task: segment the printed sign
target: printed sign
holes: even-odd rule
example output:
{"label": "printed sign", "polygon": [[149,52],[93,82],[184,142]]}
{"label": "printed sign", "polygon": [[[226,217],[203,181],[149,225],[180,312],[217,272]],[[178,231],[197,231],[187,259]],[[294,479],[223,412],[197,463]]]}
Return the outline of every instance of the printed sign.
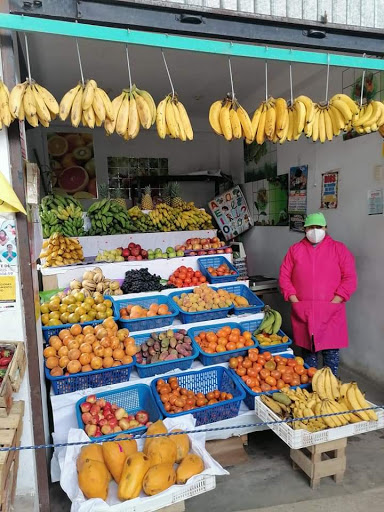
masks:
{"label": "printed sign", "polygon": [[326,173],[322,174],[322,181],[321,204],[321,209],[333,209],[337,208],[338,202],[338,181],[339,171],[331,171]]}
{"label": "printed sign", "polygon": [[369,190],[368,193],[368,215],[378,215],[383,214],[383,190],[381,189],[377,189],[373,190]]}
{"label": "printed sign", "polygon": [[288,213],[297,213],[306,214],[307,206],[307,191],[308,169],[307,164],[302,166],[292,167],[291,166],[289,176],[289,190]]}
{"label": "printed sign", "polygon": [[305,219],[305,215],[299,214],[289,215],[289,225],[290,231],[298,232],[300,233],[304,233],[305,231],[304,227]]}

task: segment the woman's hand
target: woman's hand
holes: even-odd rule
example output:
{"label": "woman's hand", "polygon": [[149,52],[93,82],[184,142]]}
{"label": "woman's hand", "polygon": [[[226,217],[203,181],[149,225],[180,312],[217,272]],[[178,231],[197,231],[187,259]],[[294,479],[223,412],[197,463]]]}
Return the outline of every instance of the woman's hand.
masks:
{"label": "woman's hand", "polygon": [[289,301],[292,303],[298,303],[299,301],[296,295],[292,295],[289,297]]}
{"label": "woman's hand", "polygon": [[338,304],[343,302],[344,300],[341,296],[335,295],[331,302],[332,303]]}

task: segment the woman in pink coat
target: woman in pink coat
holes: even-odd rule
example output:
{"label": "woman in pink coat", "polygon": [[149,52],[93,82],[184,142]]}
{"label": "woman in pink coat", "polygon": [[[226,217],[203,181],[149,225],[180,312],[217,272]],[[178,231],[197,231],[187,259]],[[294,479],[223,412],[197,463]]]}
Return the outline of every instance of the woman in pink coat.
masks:
{"label": "woman in pink coat", "polygon": [[338,372],[339,360],[339,349],[348,347],[348,336],[345,304],[356,290],[357,284],[357,277],[353,255],[343,243],[333,240],[327,233],[327,224],[323,213],[315,213],[307,216],[305,223],[305,230],[306,236],[299,242],[290,247],[280,268],[279,283],[284,299],[292,303],[291,317],[294,342],[304,349],[304,360],[309,366],[318,367],[318,353],[322,352],[324,365],[330,367],[336,376]]}

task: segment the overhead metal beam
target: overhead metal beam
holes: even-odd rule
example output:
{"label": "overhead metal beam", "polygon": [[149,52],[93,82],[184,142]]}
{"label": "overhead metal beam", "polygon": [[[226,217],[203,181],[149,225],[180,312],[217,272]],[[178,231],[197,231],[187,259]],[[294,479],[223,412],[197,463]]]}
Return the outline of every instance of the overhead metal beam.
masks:
{"label": "overhead metal beam", "polygon": [[178,50],[183,50],[235,57],[244,57],[271,60],[322,65],[338,66],[346,68],[369,69],[373,70],[384,71],[384,60],[334,54],[321,53],[236,43],[188,37],[183,36],[140,31],[56,20],[7,14],[0,14],[0,28],[9,29],[17,31],[41,33],[108,41],[133,45],[138,45]]}
{"label": "overhead metal beam", "polygon": [[[12,0],[12,13],[61,19],[76,19],[92,23],[117,26],[127,28],[181,34],[192,36],[258,43],[269,45],[282,45],[295,48],[320,49],[326,51],[335,51],[384,56],[384,30],[377,29],[324,24],[307,20],[295,20],[284,18],[270,17],[220,9],[210,9],[206,7],[179,5],[169,2],[156,2],[149,0],[144,3],[139,0],[47,0],[40,2],[17,0]],[[200,19],[200,24],[186,23],[181,17],[187,13]],[[314,36],[324,36],[319,38]]]}

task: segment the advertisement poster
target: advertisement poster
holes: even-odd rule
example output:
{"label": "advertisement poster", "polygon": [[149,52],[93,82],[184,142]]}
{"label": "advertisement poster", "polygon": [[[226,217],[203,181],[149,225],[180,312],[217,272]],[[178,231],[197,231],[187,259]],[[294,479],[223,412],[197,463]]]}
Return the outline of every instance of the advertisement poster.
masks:
{"label": "advertisement poster", "polygon": [[383,214],[383,190],[381,189],[377,189],[373,190],[369,190],[368,193],[368,215],[378,215]]}
{"label": "advertisement poster", "polygon": [[239,186],[237,186],[219,196],[218,196],[209,202],[209,207],[226,240],[229,240],[239,235],[253,226],[253,220],[244,196]]}
{"label": "advertisement poster", "polygon": [[9,265],[0,262],[0,310],[7,310],[15,308],[16,304],[16,277],[13,270]]}
{"label": "advertisement poster", "polygon": [[47,143],[49,159],[49,164],[51,171],[52,187],[54,191],[67,193],[79,199],[93,198],[97,197],[96,171],[95,166],[93,142],[93,135],[88,133],[51,133],[47,133]]}
{"label": "advertisement poster", "polygon": [[17,265],[17,256],[16,233],[15,221],[10,215],[8,219],[7,216],[0,216],[0,264],[13,265],[11,266]]}
{"label": "advertisement poster", "polygon": [[277,177],[254,181],[252,184],[253,200],[253,217],[255,225],[264,226],[288,226],[288,173]]}
{"label": "advertisement poster", "polygon": [[331,171],[326,173],[322,174],[321,204],[320,209],[336,209],[338,204],[338,181],[339,171]]}
{"label": "advertisement poster", "polygon": [[291,166],[289,176],[289,190],[288,213],[297,213],[306,214],[307,206],[307,191],[308,169],[307,164],[302,166],[292,167]]}
{"label": "advertisement poster", "polygon": [[303,233],[305,232],[304,225],[305,219],[305,215],[299,214],[289,215],[289,227],[290,231],[299,232],[299,233]]}

